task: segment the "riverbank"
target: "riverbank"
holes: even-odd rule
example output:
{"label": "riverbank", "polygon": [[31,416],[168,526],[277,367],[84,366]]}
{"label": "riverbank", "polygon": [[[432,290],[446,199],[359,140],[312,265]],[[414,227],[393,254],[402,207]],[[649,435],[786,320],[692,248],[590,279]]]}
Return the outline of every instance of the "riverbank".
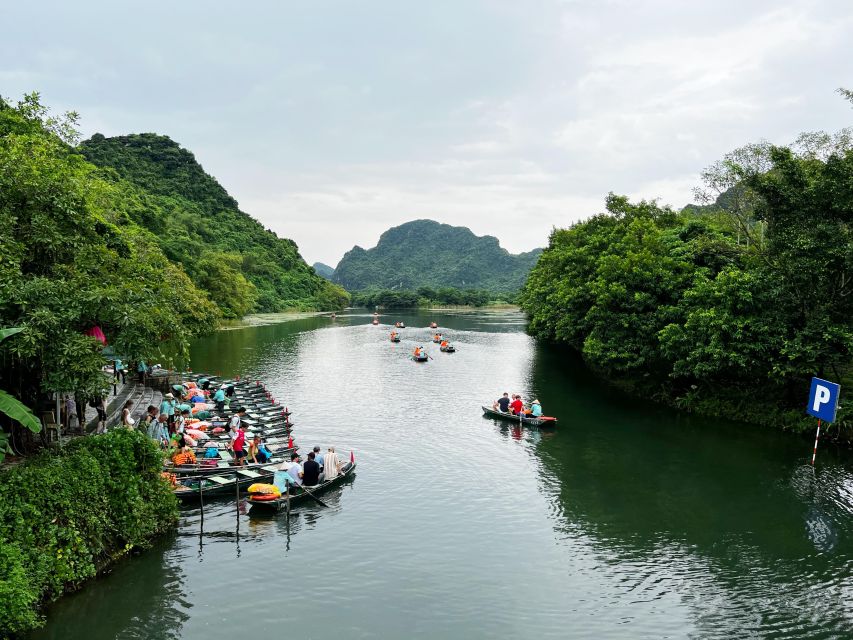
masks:
{"label": "riverbank", "polygon": [[18,634],[40,626],[43,620],[39,612],[42,606],[79,587],[136,548],[148,546],[154,538],[174,527],[177,521],[177,502],[161,476],[162,456],[156,445],[140,432],[118,429],[104,435],[77,438],[60,450],[48,451],[0,472],[0,636]]}

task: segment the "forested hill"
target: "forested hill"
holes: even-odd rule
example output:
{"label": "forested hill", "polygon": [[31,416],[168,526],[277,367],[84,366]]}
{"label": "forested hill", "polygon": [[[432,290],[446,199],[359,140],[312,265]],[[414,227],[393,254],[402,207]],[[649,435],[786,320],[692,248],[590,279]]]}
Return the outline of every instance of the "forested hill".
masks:
{"label": "forested hill", "polygon": [[205,291],[227,316],[238,317],[250,312],[271,312],[289,309],[329,309],[343,307],[349,299],[345,291],[322,278],[302,259],[294,242],[278,236],[238,208],[238,204],[216,180],[206,172],[191,153],[166,136],[148,133],[106,138],[99,134],[80,144],[79,149],[91,163],[107,169],[105,176],[120,186],[125,179],[143,190],[130,214],[134,221],[154,233],[161,248],[170,260],[180,264],[198,286]]}
{"label": "forested hill", "polygon": [[315,262],[312,266],[317,274],[324,278],[328,280],[332,280],[334,273],[334,268],[320,262]]}
{"label": "forested hill", "polygon": [[517,255],[511,254],[499,246],[497,238],[490,236],[476,236],[466,227],[457,227],[428,220],[415,220],[390,229],[382,234],[376,247],[366,250],[357,246],[345,254],[335,270],[333,281],[352,291],[371,289],[416,289],[420,287],[453,287],[461,289],[486,289],[492,291],[517,291],[524,283],[528,273],[540,255],[541,249]]}

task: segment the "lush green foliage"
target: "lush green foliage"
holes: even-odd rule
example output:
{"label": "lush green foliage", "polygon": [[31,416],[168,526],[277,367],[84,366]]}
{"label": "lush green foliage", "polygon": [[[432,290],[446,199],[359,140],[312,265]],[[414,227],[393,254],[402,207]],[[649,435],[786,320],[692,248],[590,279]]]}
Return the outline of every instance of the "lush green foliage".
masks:
{"label": "lush green foliage", "polygon": [[214,178],[207,174],[192,154],[167,137],[153,134],[130,135],[108,138],[98,134],[80,145],[80,149],[89,161],[104,168],[103,176],[122,188],[133,191],[126,183],[135,184],[136,200],[127,213],[136,223],[152,232],[162,250],[170,260],[181,265],[197,285],[208,293],[227,317],[239,317],[250,311],[271,312],[293,309],[333,309],[346,306],[348,299],[346,292],[317,275],[303,260],[293,240],[280,238],[238,208],[237,203]]}
{"label": "lush green foliage", "polygon": [[52,600],[92,577],[111,560],[126,553],[133,546],[145,546],[152,537],[174,526],[177,515],[177,503],[168,485],[161,479],[162,457],[156,446],[141,433],[121,429],[102,436],[93,436],[76,440],[60,453],[47,453],[0,472],[0,628],[0,635],[20,633],[40,624],[38,608],[42,602]]}
{"label": "lush green foliage", "polygon": [[[25,404],[7,392],[0,389],[0,412],[8,418],[35,433],[40,431],[42,426],[39,420]],[[0,429],[0,463],[4,459],[6,454],[11,452],[8,442],[8,434]],[[23,331],[21,327],[0,329],[0,342]]]}
{"label": "lush green foliage", "polygon": [[443,287],[483,289],[493,291],[515,292],[519,290],[541,251],[537,250],[514,256],[500,247],[497,239],[491,236],[477,237],[466,227],[456,227],[427,220],[416,220],[391,229],[382,234],[376,247],[367,250],[357,247],[346,253],[334,271],[333,280],[351,291],[370,289],[416,289],[420,287]]}
{"label": "lush green foliage", "polygon": [[466,306],[481,307],[490,304],[507,304],[515,302],[516,294],[501,292],[495,293],[487,291],[470,289],[462,290],[446,287],[435,290],[429,287],[420,287],[416,291],[404,290],[370,290],[354,293],[352,297],[352,304],[357,307],[408,308],[426,307],[443,305],[452,306]]}
{"label": "lush green foliage", "polygon": [[[534,335],[567,342],[581,352],[588,362],[609,378],[688,409],[732,415],[758,422],[800,422],[811,375],[827,376],[842,381],[848,370],[853,352],[853,241],[853,153],[842,145],[804,145],[800,152],[763,145],[750,147],[733,154],[706,175],[709,183],[724,191],[715,207],[686,209],[680,213],[645,202],[634,204],[611,194],[606,213],[567,229],[553,231],[550,242],[520,296]],[[840,424],[847,424],[843,404]]]}
{"label": "lush green foliage", "polygon": [[5,231],[0,237],[0,323],[25,329],[0,347],[0,376],[4,387],[33,407],[43,391],[99,391],[103,386],[101,344],[82,332],[99,325],[116,351],[131,358],[166,360],[168,353],[185,353],[189,338],[209,329],[218,319],[218,310],[181,270],[165,257],[150,234],[136,225],[128,211],[137,207],[140,194],[128,185],[118,185],[103,179],[98,169],[90,164],[59,136],[74,138],[69,123],[46,117],[34,94],[15,107],[0,101],[0,225]]}

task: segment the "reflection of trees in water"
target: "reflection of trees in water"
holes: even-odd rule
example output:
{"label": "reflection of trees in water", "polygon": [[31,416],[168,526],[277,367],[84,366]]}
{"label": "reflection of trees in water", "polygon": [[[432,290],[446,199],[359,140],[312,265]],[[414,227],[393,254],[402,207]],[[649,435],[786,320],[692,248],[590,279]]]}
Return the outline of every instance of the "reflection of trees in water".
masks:
{"label": "reflection of trees in water", "polygon": [[528,440],[541,465],[540,491],[551,501],[555,527],[568,544],[597,558],[596,571],[624,583],[626,598],[639,601],[675,596],[692,611],[691,618],[701,635],[747,635],[775,627],[781,634],[798,628],[804,637],[822,631],[849,636],[853,623],[842,595],[853,586],[847,567],[853,553],[850,498],[853,476],[827,454],[816,480],[803,462],[808,448],[797,439],[758,428],[687,416],[622,396],[594,382],[580,364],[554,350],[537,348],[532,385],[548,410],[560,418],[559,437]]}
{"label": "reflection of trees in water", "polygon": [[120,563],[107,576],[87,584],[77,593],[64,597],[48,610],[47,626],[32,635],[33,639],[71,640],[78,638],[89,640],[111,640],[115,638],[165,640],[180,639],[183,624],[189,617],[189,611],[193,604],[184,598],[184,574],[182,568],[183,556],[174,551],[175,539],[170,537],[160,541],[154,548],[137,557]]}

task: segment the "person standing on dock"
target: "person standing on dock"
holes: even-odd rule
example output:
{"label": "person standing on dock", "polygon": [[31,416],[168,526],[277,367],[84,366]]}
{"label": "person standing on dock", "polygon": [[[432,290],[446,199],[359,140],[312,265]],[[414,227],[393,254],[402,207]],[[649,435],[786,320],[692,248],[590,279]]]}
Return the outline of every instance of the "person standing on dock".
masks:
{"label": "person standing on dock", "polygon": [[213,397],[217,412],[221,415],[225,412],[225,391],[224,387],[220,387],[215,393]]}
{"label": "person standing on dock", "polygon": [[176,402],[173,393],[166,393],[160,406],[160,413],[167,416],[168,427],[171,432],[174,428],[174,423],[176,406]]}

